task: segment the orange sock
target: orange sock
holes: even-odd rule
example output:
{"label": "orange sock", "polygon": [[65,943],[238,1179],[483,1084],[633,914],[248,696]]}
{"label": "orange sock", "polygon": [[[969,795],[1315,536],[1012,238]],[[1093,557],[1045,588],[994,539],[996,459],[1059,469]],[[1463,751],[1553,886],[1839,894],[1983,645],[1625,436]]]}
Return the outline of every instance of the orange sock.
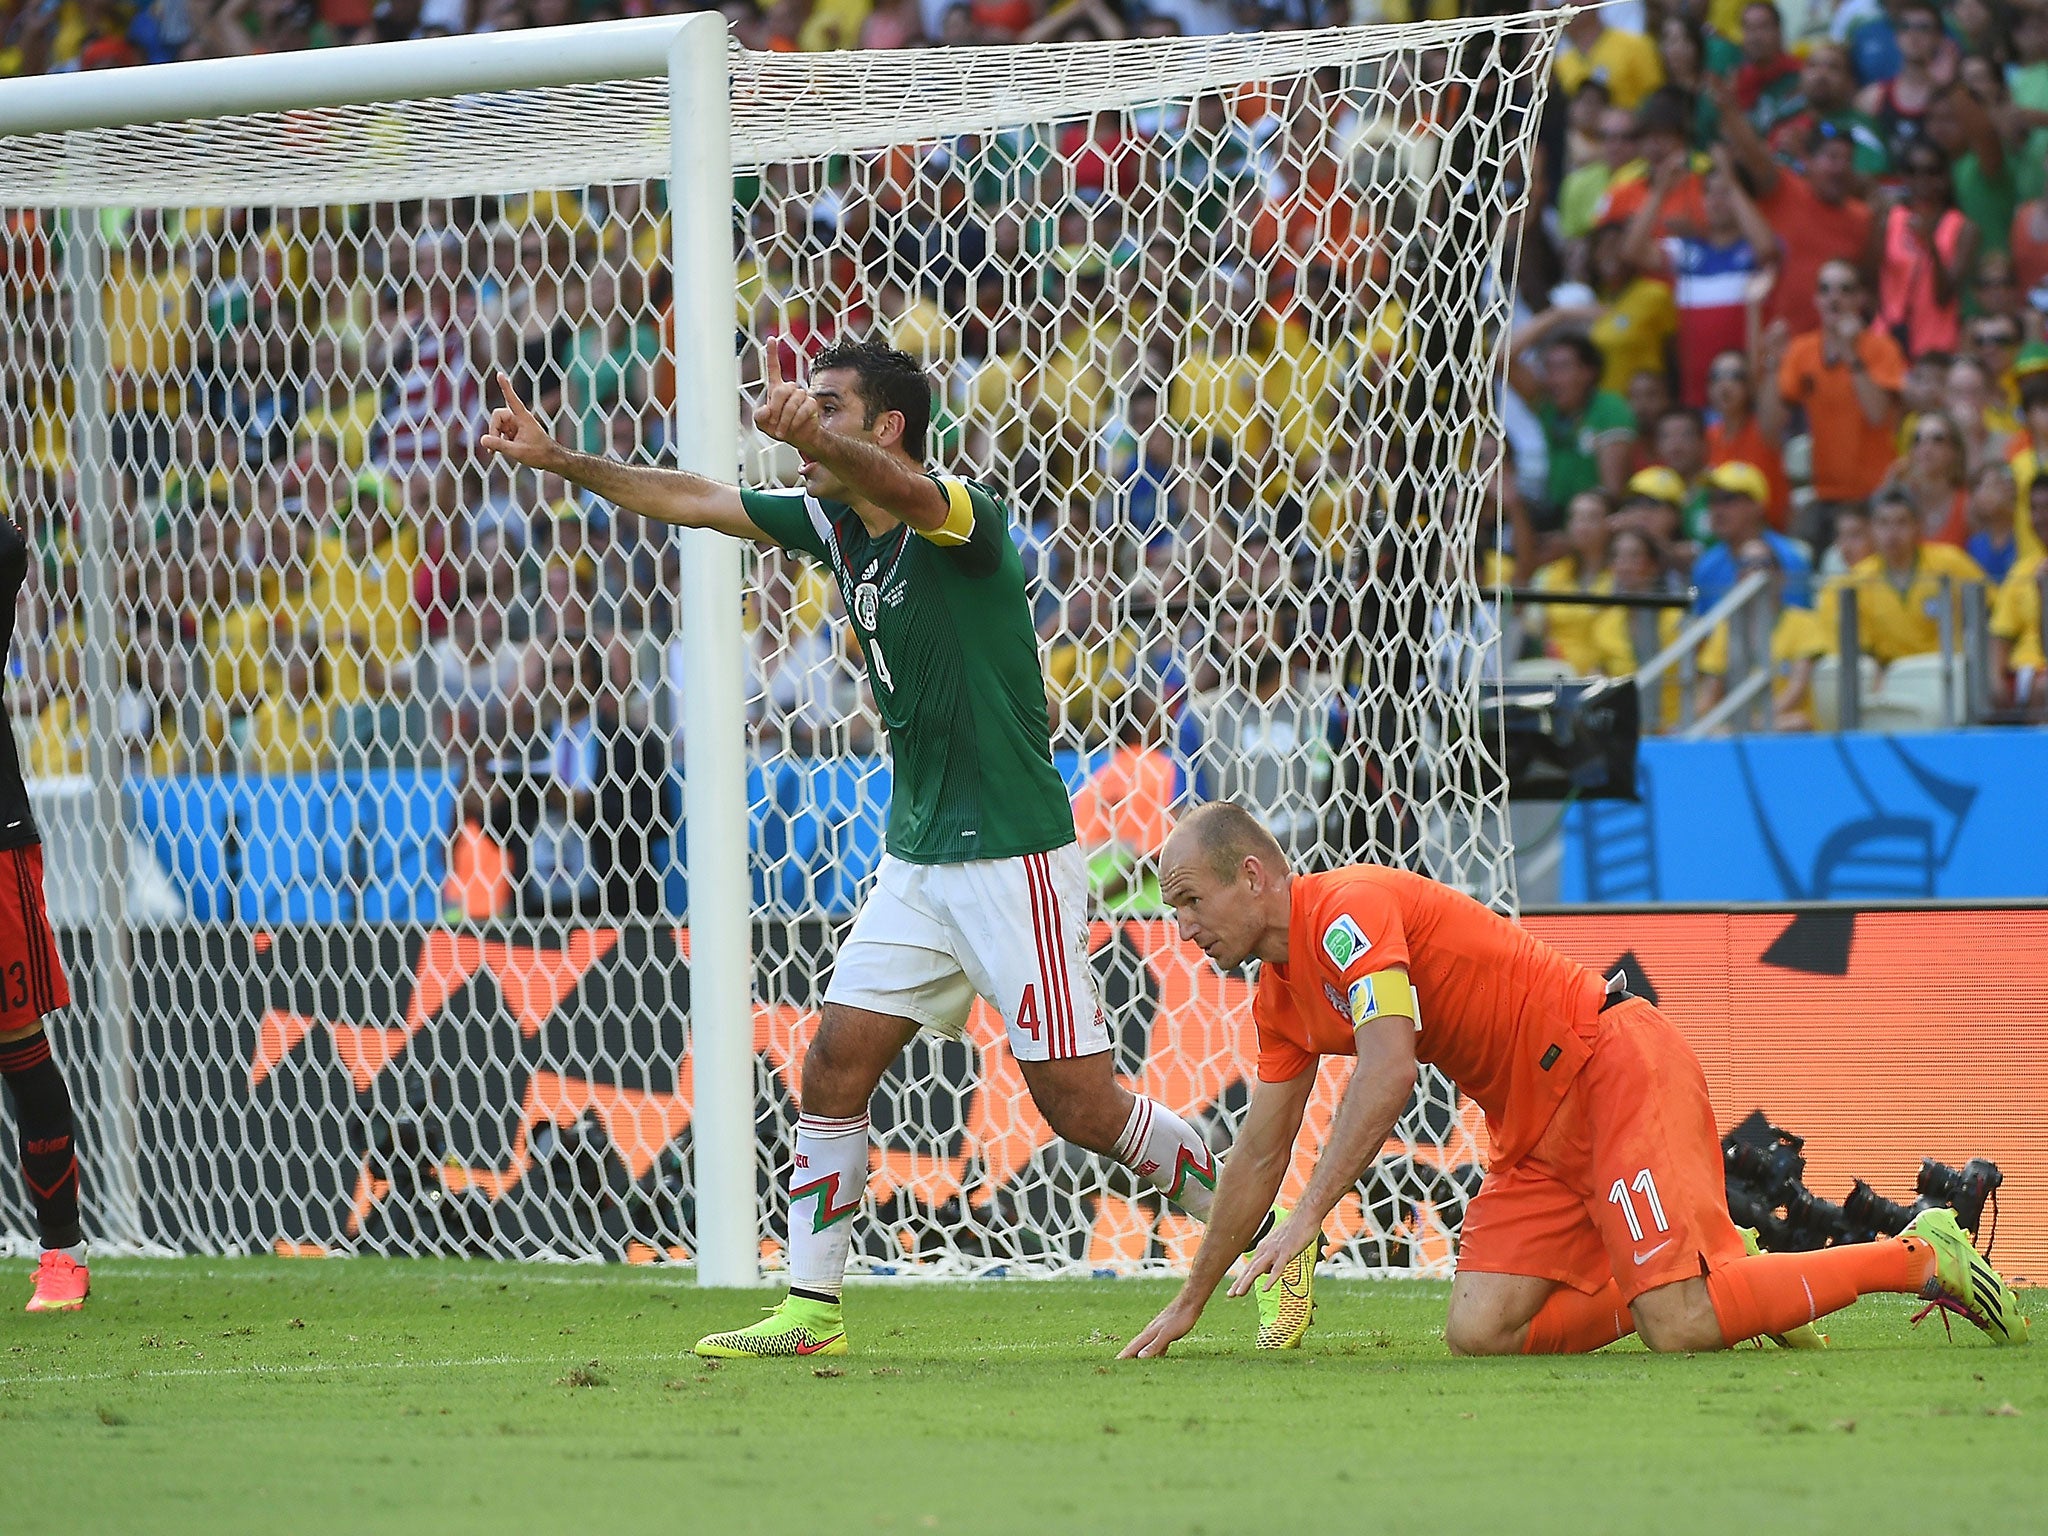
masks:
{"label": "orange sock", "polygon": [[1932,1247],[1916,1237],[1840,1246],[1808,1253],[1770,1253],[1740,1258],[1708,1275],[1708,1295],[1727,1345],[1762,1335],[1783,1333],[1848,1305],[1861,1295],[1877,1293],[1917,1293],[1934,1268]]}
{"label": "orange sock", "polygon": [[1546,1300],[1530,1323],[1522,1352],[1526,1354],[1572,1354],[1590,1352],[1633,1333],[1635,1323],[1616,1283],[1610,1278],[1601,1290],[1589,1296],[1563,1285]]}

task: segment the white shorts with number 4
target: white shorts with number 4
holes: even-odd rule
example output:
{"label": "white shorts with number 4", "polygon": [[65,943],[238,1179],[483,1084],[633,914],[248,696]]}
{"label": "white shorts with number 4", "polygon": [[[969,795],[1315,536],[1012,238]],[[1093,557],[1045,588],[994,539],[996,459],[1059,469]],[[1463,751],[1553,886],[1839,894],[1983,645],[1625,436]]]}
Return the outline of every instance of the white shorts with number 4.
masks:
{"label": "white shorts with number 4", "polygon": [[1086,864],[1076,843],[1058,849],[1014,858],[930,865],[913,864],[885,855],[834,966],[825,1001],[912,1020],[923,1028],[959,1039],[977,993],[1003,1014],[1012,1056],[1026,1062],[1094,1055],[1110,1048],[1109,1030],[1088,959],[1088,886]]}

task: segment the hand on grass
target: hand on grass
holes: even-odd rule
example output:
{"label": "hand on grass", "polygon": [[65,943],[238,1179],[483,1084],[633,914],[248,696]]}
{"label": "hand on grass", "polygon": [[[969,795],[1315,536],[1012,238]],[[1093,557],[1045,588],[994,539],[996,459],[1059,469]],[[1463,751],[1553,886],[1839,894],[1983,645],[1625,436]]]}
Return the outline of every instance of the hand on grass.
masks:
{"label": "hand on grass", "polygon": [[1119,1359],[1156,1358],[1165,1356],[1171,1344],[1189,1333],[1200,1316],[1200,1308],[1189,1304],[1179,1295],[1120,1352]]}

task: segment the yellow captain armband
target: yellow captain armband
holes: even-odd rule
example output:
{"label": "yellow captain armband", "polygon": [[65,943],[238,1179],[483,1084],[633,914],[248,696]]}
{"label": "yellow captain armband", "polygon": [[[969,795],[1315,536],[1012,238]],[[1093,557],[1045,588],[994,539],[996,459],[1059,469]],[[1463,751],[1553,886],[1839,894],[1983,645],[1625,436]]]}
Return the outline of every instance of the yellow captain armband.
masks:
{"label": "yellow captain armband", "polygon": [[1353,982],[1348,993],[1350,1017],[1355,1029],[1378,1017],[1397,1017],[1411,1019],[1419,1027],[1419,1012],[1412,986],[1404,970],[1387,969]]}
{"label": "yellow captain armband", "polygon": [[944,523],[934,529],[917,529],[920,536],[941,547],[956,547],[966,544],[972,536],[974,524],[974,510],[966,483],[955,478],[934,476],[934,482],[947,497],[948,515]]}

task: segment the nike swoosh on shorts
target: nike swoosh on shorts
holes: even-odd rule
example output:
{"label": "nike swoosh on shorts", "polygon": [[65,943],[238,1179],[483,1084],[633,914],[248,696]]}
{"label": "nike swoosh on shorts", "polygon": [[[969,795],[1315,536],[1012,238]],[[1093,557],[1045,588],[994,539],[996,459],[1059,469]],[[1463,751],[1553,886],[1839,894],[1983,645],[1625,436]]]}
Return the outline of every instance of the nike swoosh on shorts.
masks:
{"label": "nike swoosh on shorts", "polygon": [[1640,1266],[1671,1245],[1672,1239],[1667,1240],[1644,1252],[1637,1252],[1632,1255],[1635,1265]]}

